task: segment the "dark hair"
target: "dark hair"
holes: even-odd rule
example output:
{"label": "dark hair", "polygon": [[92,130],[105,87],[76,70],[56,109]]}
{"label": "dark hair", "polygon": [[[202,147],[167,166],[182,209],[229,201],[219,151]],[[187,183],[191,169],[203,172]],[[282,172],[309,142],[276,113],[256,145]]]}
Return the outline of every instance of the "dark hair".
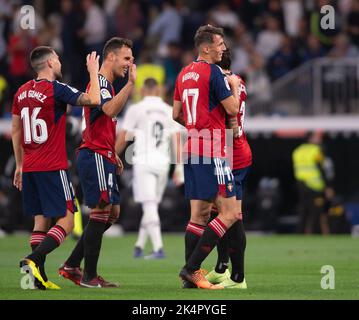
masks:
{"label": "dark hair", "polygon": [[127,47],[131,49],[132,49],[132,41],[128,39],[118,37],[114,37],[109,40],[106,43],[103,49],[103,59],[107,59],[106,58],[110,52],[112,52],[123,47]]}
{"label": "dark hair", "polygon": [[215,35],[219,35],[224,38],[224,32],[222,28],[218,28],[208,24],[209,25],[202,26],[197,30],[194,38],[195,46],[198,48],[201,44],[206,43],[213,43],[213,36]]}
{"label": "dark hair", "polygon": [[44,67],[43,64],[45,62],[45,58],[49,55],[55,53],[54,49],[52,47],[44,46],[38,46],[31,51],[30,56],[30,62],[31,66],[36,73],[37,73]]}
{"label": "dark hair", "polygon": [[232,59],[231,58],[231,53],[229,49],[228,48],[223,52],[221,61],[216,63],[219,66],[223,69],[230,70],[231,66]]}
{"label": "dark hair", "polygon": [[154,88],[158,86],[158,83],[156,79],[149,77],[151,78],[146,78],[143,84],[143,87],[149,90],[153,90]]}

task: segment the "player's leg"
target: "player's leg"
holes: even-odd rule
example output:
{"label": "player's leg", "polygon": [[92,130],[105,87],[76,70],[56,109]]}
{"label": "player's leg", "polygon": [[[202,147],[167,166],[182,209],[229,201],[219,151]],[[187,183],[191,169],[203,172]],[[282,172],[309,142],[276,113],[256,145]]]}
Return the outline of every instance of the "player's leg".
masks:
{"label": "player's leg", "polygon": [[190,220],[186,228],[185,237],[185,256],[186,264],[189,259],[194,251],[196,247],[198,242],[202,236],[210,217],[210,212],[212,205],[212,203],[208,201],[198,200],[190,200],[191,211],[191,215]]}
{"label": "player's leg", "polygon": [[244,260],[246,245],[246,237],[243,223],[242,204],[243,193],[244,183],[246,179],[250,167],[249,167],[233,171],[236,189],[236,210],[235,210],[238,214],[238,219],[228,230],[226,234],[228,239],[228,250],[232,266],[232,270],[231,274],[230,279],[224,279],[220,284],[227,288],[231,288],[246,289],[247,287],[244,276]]}
{"label": "player's leg", "polygon": [[[238,218],[238,214],[236,212],[236,204],[234,180],[230,169],[225,160],[219,159],[213,159],[212,168],[208,165],[199,167],[203,174],[201,174],[203,178],[201,182],[200,178],[195,180],[198,185],[201,183],[212,182],[207,186],[216,185],[214,196],[217,194],[215,203],[219,210],[219,215],[207,225],[202,236],[198,242],[196,247],[180,274],[181,277],[193,282],[196,282],[196,278],[202,263],[216,245],[220,238],[226,233],[227,229],[233,225]],[[207,196],[211,198],[211,193]],[[208,170],[212,170],[212,172],[208,172]],[[207,174],[203,173],[207,170]],[[220,289],[224,287],[216,287]],[[212,287],[208,287],[210,290]],[[205,201],[200,202],[205,203]]]}
{"label": "player's leg", "polygon": [[86,230],[84,237],[84,272],[83,276],[82,281],[88,282],[97,277],[97,266],[101,247],[103,235],[109,218],[112,205],[108,205],[103,208],[98,206],[91,210],[90,217]]}
{"label": "player's leg", "polygon": [[165,257],[164,252],[162,236],[161,231],[161,226],[159,214],[158,209],[158,205],[161,201],[167,184],[168,178],[168,170],[160,173],[156,176],[154,188],[155,192],[153,201],[147,201],[143,204],[144,206],[145,220],[148,221],[147,225],[148,231],[153,247],[153,251],[150,255],[145,257],[145,259],[160,259]]}
{"label": "player's leg", "polygon": [[161,228],[158,210],[158,203],[155,201],[145,201],[142,205],[143,211],[143,215],[141,221],[141,226],[146,228],[148,234],[152,244],[153,250],[151,254],[145,257],[145,259],[164,258],[163,245],[162,237],[161,232]]}
{"label": "player's leg", "polygon": [[97,275],[97,266],[102,242],[103,232],[111,225],[108,224],[113,205],[119,205],[119,194],[116,176],[116,165],[110,162],[104,157],[87,149],[83,149],[79,153],[77,161],[77,165],[81,184],[83,191],[86,205],[91,208],[90,218],[83,236],[84,271],[80,285],[87,287],[110,287],[115,286],[104,281],[101,277]]}
{"label": "player's leg", "polygon": [[[192,254],[197,244],[205,229],[210,216],[209,216],[212,205],[212,202],[205,202],[197,200],[198,196],[198,192],[197,187],[195,181],[197,177],[197,172],[201,169],[199,165],[193,165],[190,163],[184,165],[185,187],[185,195],[187,199],[190,199],[190,205],[191,211],[190,220],[186,226],[185,235],[185,260],[186,264]],[[189,162],[192,160],[190,158]]]}
{"label": "player's leg", "polygon": [[[73,191],[67,171],[63,170],[58,171],[46,172],[39,172],[34,175],[37,189],[39,191],[42,210],[46,217],[52,217],[58,219],[55,225],[48,232],[44,239],[32,253],[25,258],[32,261],[38,266],[43,266],[46,256],[59,246],[64,241],[66,237],[73,229],[73,213],[75,208]],[[46,281],[42,277],[38,280],[45,286]],[[38,277],[34,274],[35,278]]]}
{"label": "player's leg", "polygon": [[[35,251],[38,246],[44,239],[50,227],[51,223],[51,219],[45,217],[41,215],[36,215],[34,218],[34,225],[30,240],[30,245],[33,253],[33,251]],[[45,282],[48,281],[47,274],[46,276],[44,264],[43,264],[39,266],[39,270],[41,275]],[[34,284],[38,287],[39,284]],[[36,282],[38,282],[37,279]]]}
{"label": "player's leg", "polygon": [[222,285],[226,288],[246,289],[247,287],[245,280],[244,273],[244,261],[246,245],[246,237],[243,223],[242,206],[241,200],[237,200],[236,210],[239,214],[238,219],[228,230],[226,234],[228,238],[228,250],[231,262],[232,268],[230,279],[225,279],[219,284]]}
{"label": "player's leg", "polygon": [[[229,257],[228,250],[228,232],[218,241],[216,248],[217,248],[217,260],[215,268],[206,275],[206,279],[213,284],[219,283],[229,278],[230,274],[228,270]],[[211,212],[211,220],[215,219],[218,215],[218,209],[213,205]]]}
{"label": "player's leg", "polygon": [[155,185],[155,178],[152,173],[147,172],[147,171],[142,169],[141,165],[133,165],[133,180],[132,187],[134,199],[135,203],[141,203],[142,215],[139,226],[138,236],[136,241],[133,255],[135,258],[139,258],[143,257],[143,252],[149,235],[147,227],[144,220],[145,214],[144,203],[148,198],[148,193],[152,192]]}
{"label": "player's leg", "polygon": [[[79,285],[83,275],[83,271],[80,267],[82,261],[84,257],[84,240],[87,229],[88,224],[84,230],[75,247],[69,257],[65,262],[59,269],[59,275],[60,275],[72,281],[76,284]],[[104,232],[110,228],[117,220],[119,218],[120,210],[120,205],[113,205],[108,221],[105,227]]]}

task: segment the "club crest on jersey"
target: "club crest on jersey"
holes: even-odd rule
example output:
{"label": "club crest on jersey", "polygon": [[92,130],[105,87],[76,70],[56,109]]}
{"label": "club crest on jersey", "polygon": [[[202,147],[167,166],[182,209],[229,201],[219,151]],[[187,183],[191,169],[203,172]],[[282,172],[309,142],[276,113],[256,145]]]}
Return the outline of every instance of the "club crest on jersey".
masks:
{"label": "club crest on jersey", "polygon": [[112,98],[112,97],[109,91],[105,88],[101,89],[101,95],[102,99]]}
{"label": "club crest on jersey", "polygon": [[233,184],[232,183],[228,183],[227,187],[230,192],[234,191],[233,190]]}

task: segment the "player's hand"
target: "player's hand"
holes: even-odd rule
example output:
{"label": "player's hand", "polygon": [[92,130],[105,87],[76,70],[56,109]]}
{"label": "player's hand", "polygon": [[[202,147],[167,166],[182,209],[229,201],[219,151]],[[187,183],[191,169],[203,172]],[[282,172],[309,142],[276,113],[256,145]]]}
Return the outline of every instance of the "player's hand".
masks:
{"label": "player's hand", "polygon": [[99,55],[94,51],[92,51],[92,53],[87,55],[86,61],[87,65],[87,69],[89,73],[89,74],[94,73],[96,73],[97,74],[99,70]]}
{"label": "player's hand", "polygon": [[14,186],[21,191],[22,191],[22,169],[20,168],[16,168],[16,170],[14,174],[14,178],[13,183]]}
{"label": "player's hand", "polygon": [[132,63],[131,64],[129,68],[129,73],[128,82],[132,83],[133,85],[135,82],[137,77],[136,64]]}
{"label": "player's hand", "polygon": [[235,88],[233,89],[239,88],[240,84],[240,79],[234,74],[230,75],[227,75],[226,77],[231,88]]}
{"label": "player's hand", "polygon": [[124,166],[119,156],[116,154],[117,170],[116,174],[119,175],[121,175],[123,173],[124,167]]}
{"label": "player's hand", "polygon": [[228,117],[228,122],[227,120],[228,126],[229,128],[233,130],[233,136],[234,138],[238,138],[239,136],[239,128],[237,116],[230,116],[232,117]]}

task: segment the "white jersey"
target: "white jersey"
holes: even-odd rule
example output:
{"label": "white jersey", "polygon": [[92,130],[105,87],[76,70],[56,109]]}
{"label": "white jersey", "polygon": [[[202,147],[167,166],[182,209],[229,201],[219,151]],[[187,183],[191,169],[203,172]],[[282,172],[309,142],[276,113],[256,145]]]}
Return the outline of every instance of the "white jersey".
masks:
{"label": "white jersey", "polygon": [[170,163],[171,145],[171,140],[174,133],[179,130],[179,126],[172,118],[172,107],[165,103],[160,97],[154,96],[148,96],[139,102],[129,107],[124,118],[122,129],[127,131],[128,134],[133,135],[135,139],[134,146],[134,155],[132,160],[134,165],[142,165],[155,171],[167,171]]}

